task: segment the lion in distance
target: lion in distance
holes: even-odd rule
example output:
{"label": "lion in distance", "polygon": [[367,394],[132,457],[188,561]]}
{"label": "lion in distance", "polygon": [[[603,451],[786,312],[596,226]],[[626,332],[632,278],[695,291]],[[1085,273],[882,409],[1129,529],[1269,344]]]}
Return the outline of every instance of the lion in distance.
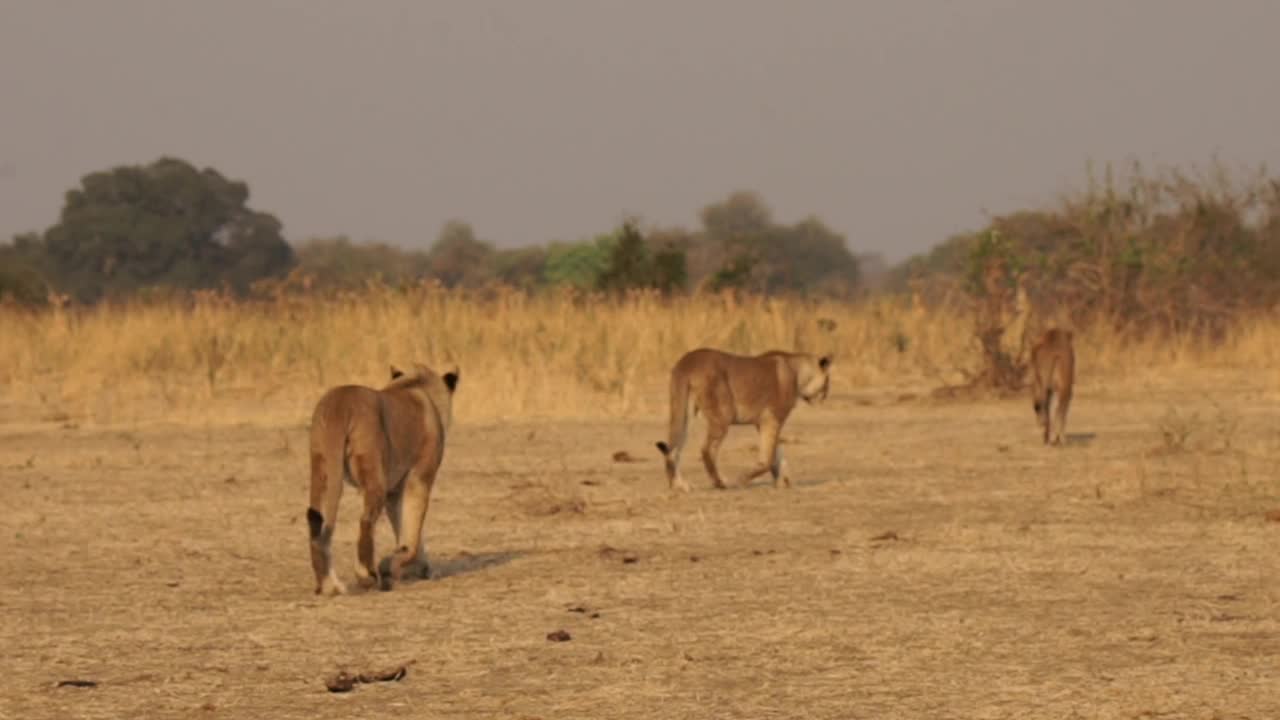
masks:
{"label": "lion in distance", "polygon": [[[1072,398],[1075,375],[1075,359],[1073,345],[1073,333],[1069,330],[1051,328],[1044,333],[1032,347],[1030,353],[1032,377],[1031,389],[1034,409],[1038,423],[1043,427],[1043,444],[1061,445]],[[1056,392],[1057,399],[1052,413],[1054,421],[1051,428],[1051,403]]]}
{"label": "lion in distance", "polygon": [[675,363],[670,376],[670,415],[668,440],[655,443],[664,457],[666,475],[671,489],[687,492],[691,489],[679,472],[680,454],[687,438],[689,405],[706,417],[707,433],[701,454],[706,471],[717,489],[726,487],[716,465],[717,452],[731,425],[754,425],[758,428],[760,452],[758,464],[738,478],[738,483],[744,486],[766,472],[772,473],[775,487],[791,487],[791,480],[778,442],[782,426],[800,398],[811,404],[824,400],[829,391],[831,356],[815,357],[811,354],[773,351],[754,356],[741,356],[706,347],[687,352]]}

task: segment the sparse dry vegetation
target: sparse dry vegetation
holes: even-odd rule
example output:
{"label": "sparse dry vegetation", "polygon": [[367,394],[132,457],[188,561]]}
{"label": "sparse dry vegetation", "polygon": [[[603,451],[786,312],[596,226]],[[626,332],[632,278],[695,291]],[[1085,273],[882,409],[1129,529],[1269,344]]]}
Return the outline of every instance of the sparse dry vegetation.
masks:
{"label": "sparse dry vegetation", "polygon": [[[243,419],[248,404],[256,417],[301,419],[324,387],[342,382],[382,383],[392,361],[411,359],[460,362],[467,387],[480,388],[458,402],[462,420],[533,417],[614,417],[655,415],[665,404],[665,375],[674,359],[689,348],[707,345],[742,353],[778,347],[834,353],[836,379],[853,392],[893,388],[916,391],[973,378],[984,368],[969,301],[961,295],[929,307],[891,296],[858,303],[726,295],[668,298],[644,291],[613,299],[567,291],[530,296],[516,291],[468,293],[427,284],[406,289],[375,288],[326,296],[281,294],[270,300],[243,302],[209,292],[186,300],[30,311],[0,305],[0,382],[6,386],[6,412],[40,420],[115,423],[162,419]],[[1084,375],[1174,372],[1182,368],[1231,367],[1272,374],[1280,358],[1280,322],[1262,313],[1244,318],[1216,339],[1189,332],[1135,340],[1103,323],[1076,330]]]}

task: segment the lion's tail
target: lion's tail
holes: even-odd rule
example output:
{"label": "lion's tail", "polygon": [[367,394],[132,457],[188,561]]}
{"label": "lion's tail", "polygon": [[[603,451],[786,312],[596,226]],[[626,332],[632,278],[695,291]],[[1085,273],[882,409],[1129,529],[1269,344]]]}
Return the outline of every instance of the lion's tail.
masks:
{"label": "lion's tail", "polygon": [[686,441],[687,433],[690,388],[689,381],[673,372],[671,379],[670,388],[670,404],[669,433],[667,442],[659,441],[655,444],[664,455],[668,457],[680,451]]}
{"label": "lion's tail", "polygon": [[340,424],[318,421],[313,425],[311,443],[311,475],[310,500],[307,515],[310,537],[313,542],[331,535],[336,521],[345,476],[346,431]]}

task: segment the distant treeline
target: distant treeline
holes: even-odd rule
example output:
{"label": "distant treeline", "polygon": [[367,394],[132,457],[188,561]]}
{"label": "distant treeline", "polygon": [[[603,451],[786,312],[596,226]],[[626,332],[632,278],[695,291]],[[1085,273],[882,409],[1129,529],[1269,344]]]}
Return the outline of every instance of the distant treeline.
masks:
{"label": "distant treeline", "polygon": [[985,302],[1021,288],[1034,303],[1066,311],[1076,323],[1100,319],[1135,328],[1219,327],[1242,309],[1273,307],[1280,299],[1280,181],[1260,171],[1239,182],[1220,168],[1195,177],[1178,170],[1150,174],[1136,165],[1122,178],[1090,175],[1085,189],[1064,197],[1056,207],[1024,210],[995,217],[983,229],[949,238],[929,252],[887,269],[876,255],[855,255],[842,236],[813,216],[791,225],[777,222],[760,196],[740,191],[702,209],[698,228],[648,227],[633,219],[590,238],[509,249],[477,237],[468,223],[448,222],[427,249],[415,250],[378,243],[354,243],[343,237],[311,239],[290,247],[275,216],[248,207],[248,185],[175,158],[163,158],[149,165],[118,167],[87,175],[67,195],[58,222],[42,233],[25,234],[0,247],[0,299],[37,306],[56,296],[84,304],[147,293],[217,289],[244,296],[262,282],[288,278],[314,290],[359,288],[373,282],[394,285],[434,280],[448,287],[481,288],[500,285],[532,291],[563,286],[605,292],[644,287],[670,293],[722,290],[850,298],[872,291],[914,293],[918,298]]}
{"label": "distant treeline", "polygon": [[163,290],[220,289],[246,295],[257,282],[291,274],[313,288],[355,288],[374,282],[397,284],[433,279],[449,287],[478,288],[498,284],[529,290],[566,285],[580,289],[604,291],[650,288],[666,292],[732,288],[755,293],[803,293],[849,296],[860,288],[860,263],[841,236],[813,217],[792,225],[775,222],[763,201],[753,193],[739,192],[702,210],[700,228],[643,229],[638,221],[628,221],[588,239],[506,250],[477,237],[466,222],[448,222],[428,249],[412,250],[379,243],[353,243],[343,237],[311,239],[292,248],[281,236],[281,225],[274,215],[248,208],[248,185],[227,179],[214,169],[199,170],[181,159],[163,158],[147,166],[123,166],[87,175],[68,193],[58,222],[42,233],[19,235],[10,245],[0,245],[0,296],[25,304],[42,304],[54,293],[83,304]]}

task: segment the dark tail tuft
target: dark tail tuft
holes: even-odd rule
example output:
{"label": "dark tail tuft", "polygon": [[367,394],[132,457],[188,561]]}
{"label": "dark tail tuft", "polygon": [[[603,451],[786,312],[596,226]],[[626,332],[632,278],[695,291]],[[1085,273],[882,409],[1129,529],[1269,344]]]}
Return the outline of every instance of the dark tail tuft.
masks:
{"label": "dark tail tuft", "polygon": [[313,508],[308,508],[306,516],[309,527],[310,535],[311,539],[315,539],[319,537],[322,531],[323,525],[323,516],[320,512]]}
{"label": "dark tail tuft", "polygon": [[656,444],[657,447],[664,456],[668,455],[670,451],[669,447],[666,442],[661,441],[657,441]]}

